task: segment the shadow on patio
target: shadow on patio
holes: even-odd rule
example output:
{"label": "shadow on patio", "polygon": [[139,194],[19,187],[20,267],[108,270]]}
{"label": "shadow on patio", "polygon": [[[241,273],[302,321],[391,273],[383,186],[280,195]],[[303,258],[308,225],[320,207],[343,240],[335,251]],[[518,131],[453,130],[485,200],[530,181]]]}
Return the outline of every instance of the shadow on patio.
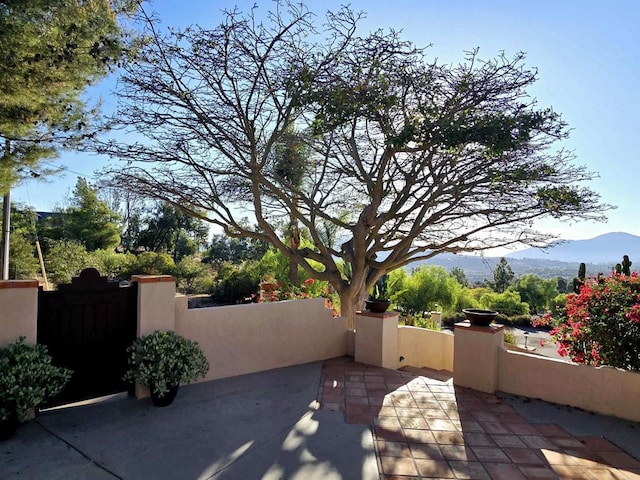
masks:
{"label": "shadow on patio", "polygon": [[320,409],[344,411],[345,422],[372,425],[381,478],[422,478],[521,479],[640,479],[640,462],[604,438],[574,436],[556,424],[533,422],[520,415],[505,400],[506,395],[487,394],[454,386],[451,375],[442,372],[404,367],[400,372],[359,364],[346,357],[325,362],[320,397]]}
{"label": "shadow on patio", "polygon": [[15,437],[0,444],[0,479],[96,479],[100,480],[169,479],[323,479],[378,479],[372,436],[368,425],[345,424],[341,413],[317,410],[317,398],[322,362],[306,364],[182,387],[173,405],[163,408],[152,407],[148,399],[138,400],[124,396],[101,403],[47,412],[20,428]]}

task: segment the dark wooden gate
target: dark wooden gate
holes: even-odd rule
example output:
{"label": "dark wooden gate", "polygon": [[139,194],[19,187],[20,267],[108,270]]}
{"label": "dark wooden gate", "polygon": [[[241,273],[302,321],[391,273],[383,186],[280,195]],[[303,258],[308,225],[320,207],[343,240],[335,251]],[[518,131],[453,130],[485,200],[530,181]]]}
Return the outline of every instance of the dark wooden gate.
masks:
{"label": "dark wooden gate", "polygon": [[38,298],[38,342],[47,346],[54,364],[70,368],[74,372],[71,380],[62,392],[45,406],[53,406],[106,395],[128,390],[128,385],[121,379],[127,368],[126,349],[136,337],[137,283],[121,288],[117,282],[109,282],[106,277],[101,277],[96,269],[90,268],[85,270],[68,285],[60,285],[57,291],[40,291]]}

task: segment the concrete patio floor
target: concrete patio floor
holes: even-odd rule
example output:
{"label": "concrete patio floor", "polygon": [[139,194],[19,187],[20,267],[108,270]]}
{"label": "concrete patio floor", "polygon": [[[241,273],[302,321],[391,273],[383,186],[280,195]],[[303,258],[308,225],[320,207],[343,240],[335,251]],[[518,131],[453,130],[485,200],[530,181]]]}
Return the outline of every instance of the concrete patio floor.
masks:
{"label": "concrete patio floor", "polygon": [[14,438],[0,444],[0,479],[159,479],[373,479],[413,478],[532,479],[536,478],[640,479],[640,425],[571,409],[501,394],[489,395],[453,386],[450,376],[439,372],[408,368],[396,371],[361,365],[346,357],[182,387],[174,404],[165,408],[152,407],[149,401],[120,396],[103,402],[46,412],[21,427]]}

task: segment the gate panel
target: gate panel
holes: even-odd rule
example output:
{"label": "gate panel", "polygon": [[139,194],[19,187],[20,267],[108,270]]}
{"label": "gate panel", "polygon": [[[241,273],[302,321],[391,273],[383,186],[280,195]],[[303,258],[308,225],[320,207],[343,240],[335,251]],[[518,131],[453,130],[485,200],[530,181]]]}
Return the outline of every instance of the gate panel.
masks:
{"label": "gate panel", "polygon": [[72,379],[62,392],[46,406],[52,406],[125,391],[129,385],[121,380],[127,368],[126,349],[136,338],[137,282],[128,287],[119,287],[118,282],[109,282],[94,269],[86,269],[68,285],[60,285],[57,291],[40,291],[38,310],[38,343],[46,344],[55,364],[73,370]]}

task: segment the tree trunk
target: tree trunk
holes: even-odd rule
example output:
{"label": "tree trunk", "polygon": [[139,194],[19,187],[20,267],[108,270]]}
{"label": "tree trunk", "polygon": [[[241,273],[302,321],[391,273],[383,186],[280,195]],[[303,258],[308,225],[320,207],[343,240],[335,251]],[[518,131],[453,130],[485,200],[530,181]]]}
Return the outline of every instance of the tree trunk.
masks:
{"label": "tree trunk", "polygon": [[298,265],[296,261],[290,258],[289,259],[289,280],[292,285],[297,286],[299,282],[298,275]]}
{"label": "tree trunk", "polygon": [[343,292],[339,292],[340,300],[340,312],[342,317],[347,318],[347,329],[355,329],[355,322],[356,312],[362,309],[364,300],[366,297],[366,292],[358,294],[355,298],[350,295],[350,292],[347,291]]}

